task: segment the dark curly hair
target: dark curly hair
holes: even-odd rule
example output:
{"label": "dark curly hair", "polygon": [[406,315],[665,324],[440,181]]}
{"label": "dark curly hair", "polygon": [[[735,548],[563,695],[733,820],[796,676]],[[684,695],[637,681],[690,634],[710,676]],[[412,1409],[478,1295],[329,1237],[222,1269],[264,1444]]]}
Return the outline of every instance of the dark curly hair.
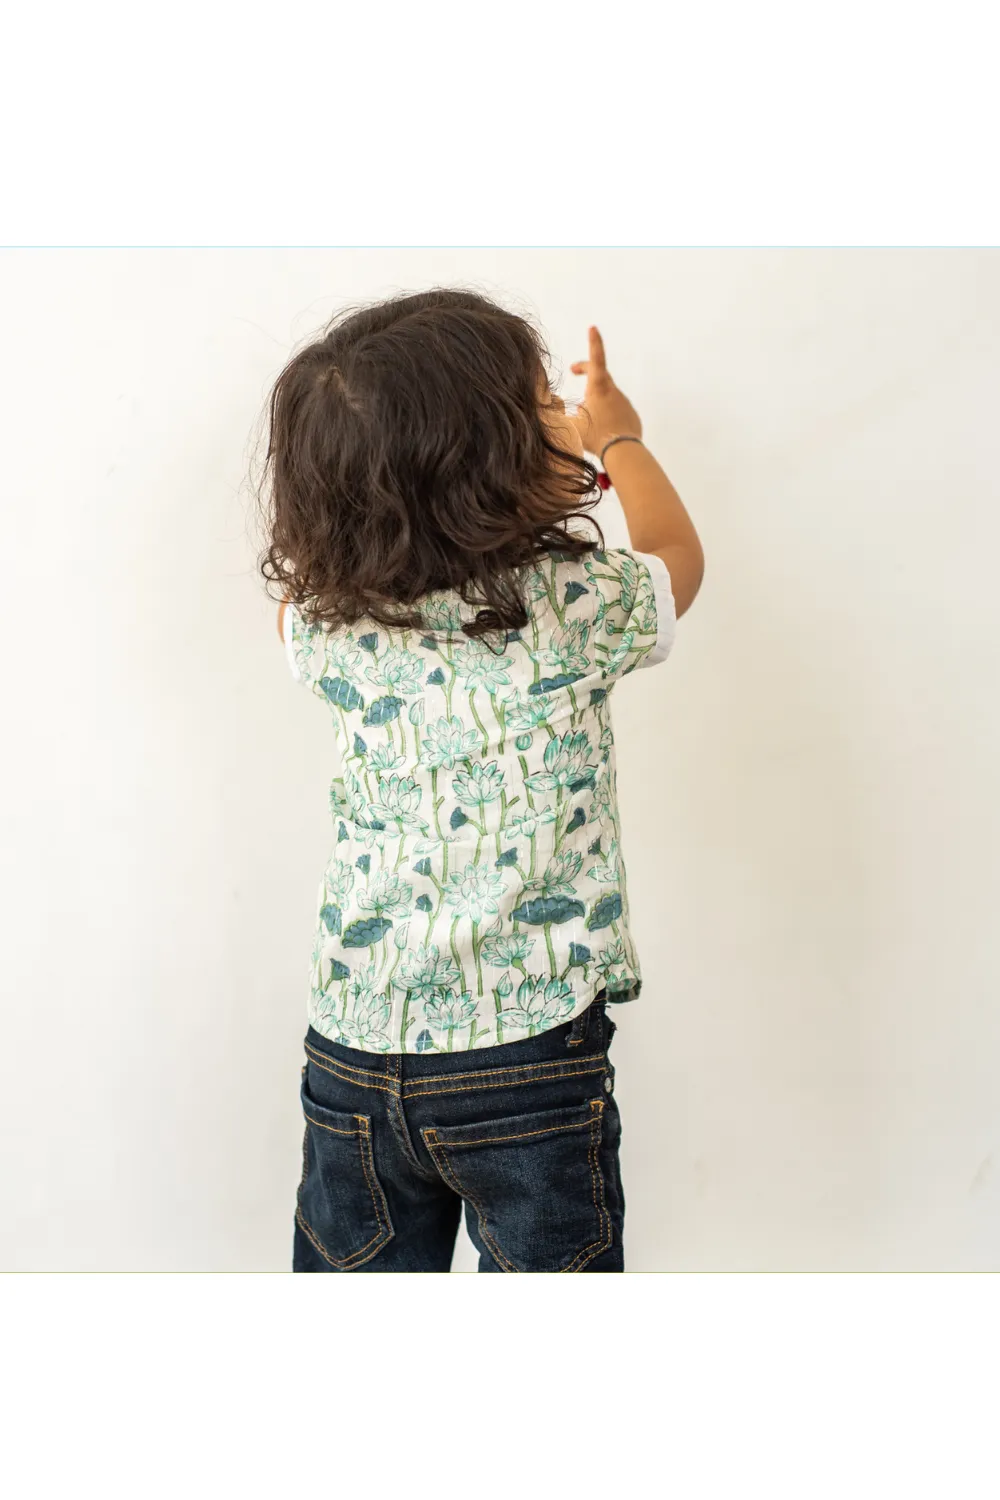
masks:
{"label": "dark curly hair", "polygon": [[[479,612],[462,627],[470,637],[521,628],[529,622],[520,571],[547,552],[578,555],[604,545],[599,526],[589,513],[600,497],[596,467],[558,446],[540,408],[550,384],[550,355],[538,331],[524,318],[472,290],[439,288],[345,309],[283,368],[269,397],[267,453],[258,498],[270,483],[264,506],[269,545],[259,564],[265,580],[276,580],[309,622],[340,627],[366,617],[387,627],[424,629],[419,601],[431,591],[452,590]],[[568,528],[577,517],[587,517],[597,539]]]}

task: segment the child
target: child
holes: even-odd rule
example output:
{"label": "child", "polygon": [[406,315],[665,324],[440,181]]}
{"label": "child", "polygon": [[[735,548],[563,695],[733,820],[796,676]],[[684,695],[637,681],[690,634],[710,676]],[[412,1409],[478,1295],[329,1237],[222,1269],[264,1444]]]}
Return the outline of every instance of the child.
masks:
{"label": "child", "polygon": [[[270,397],[271,544],[261,567],[288,595],[278,619],[293,674],[324,703],[343,759],[329,796],[335,842],[319,888],[301,1095],[307,1125],[295,1228],[294,1271],[448,1271],[463,1202],[482,1272],[622,1271],[624,1202],[618,1159],[620,1124],[608,1051],[615,1028],[605,1006],[638,996],[641,976],[630,927],[617,804],[610,694],[622,675],[663,660],[703,578],[702,546],[675,489],[642,441],[639,416],[608,374],[600,333],[590,328],[584,402],[572,416],[550,387],[547,350],[531,324],[472,291],[436,289],[348,312],[287,364]],[[599,455],[623,507],[634,549],[607,549],[591,512],[601,476],[584,451]]]}

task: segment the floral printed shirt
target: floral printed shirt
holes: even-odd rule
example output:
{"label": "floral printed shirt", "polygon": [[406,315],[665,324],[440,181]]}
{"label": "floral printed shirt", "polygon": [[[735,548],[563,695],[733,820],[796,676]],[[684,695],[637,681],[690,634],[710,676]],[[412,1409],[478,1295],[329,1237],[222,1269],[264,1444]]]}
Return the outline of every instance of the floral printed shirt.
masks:
{"label": "floral printed shirt", "polygon": [[334,631],[308,623],[293,605],[285,607],[285,637],[292,673],[324,702],[341,751],[341,772],[330,784],[330,810],[336,838],[318,891],[315,940],[309,974],[309,1022],[320,1034],[363,1052],[451,1051],[517,1041],[563,1023],[582,1011],[602,988],[613,1001],[638,994],[642,978],[629,927],[609,701],[616,681],[637,667],[664,660],[673,644],[676,617],[668,570],[659,557],[616,548],[575,558],[553,553],[526,574],[532,620],[525,630],[508,632],[504,648],[464,636],[459,626],[476,612],[453,593],[432,594],[423,604],[428,635],[363,623]]}

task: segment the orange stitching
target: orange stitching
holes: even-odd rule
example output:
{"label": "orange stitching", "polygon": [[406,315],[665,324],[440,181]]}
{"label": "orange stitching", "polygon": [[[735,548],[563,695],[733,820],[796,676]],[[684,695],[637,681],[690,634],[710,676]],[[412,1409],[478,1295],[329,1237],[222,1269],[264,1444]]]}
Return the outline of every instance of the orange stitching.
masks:
{"label": "orange stitching", "polygon": [[[592,1196],[598,1220],[599,1232],[601,1229],[601,1221],[599,1213],[597,1213],[594,1182],[593,1141],[593,1125],[592,1120],[587,1130],[589,1134],[588,1149],[588,1163],[590,1167]],[[580,1266],[584,1263],[583,1258],[596,1242],[591,1242],[591,1244],[583,1247],[566,1266],[562,1268],[563,1272],[572,1273],[578,1270]]]}
{"label": "orange stitching", "polygon": [[[579,1034],[575,1037],[571,1035],[568,1041],[568,1047],[577,1046],[583,1043],[586,1039],[589,1029],[589,1024],[581,1029]],[[587,1016],[590,1002],[587,1007],[574,1018],[574,1022],[582,1017]]]}
{"label": "orange stitching", "polygon": [[581,1061],[596,1060],[604,1057],[604,1053],[592,1053],[580,1058],[564,1060],[556,1059],[510,1066],[506,1068],[477,1070],[470,1072],[428,1075],[424,1078],[411,1080],[407,1086],[429,1083],[448,1082],[467,1079],[478,1079],[495,1076],[506,1077],[512,1074],[527,1071],[536,1071],[541,1069],[574,1067]]}
{"label": "orange stitching", "polygon": [[[597,1110],[592,1120],[588,1156],[591,1166],[592,1195],[602,1237],[583,1249],[564,1270],[569,1272],[578,1271],[600,1252],[610,1247],[613,1237],[611,1222],[605,1205],[603,1177],[600,1171],[598,1144],[598,1126],[603,1123],[604,1100],[591,1100],[591,1107]],[[595,1180],[601,1181],[601,1207],[597,1202]]]}
{"label": "orange stitching", "polygon": [[[372,1197],[377,1220],[382,1228],[382,1221],[375,1195],[376,1186],[385,1212],[386,1222],[385,1226],[387,1240],[394,1234],[384,1192],[375,1170],[367,1122],[365,1120],[362,1131],[362,1148],[361,1152],[362,1164]],[[369,1175],[369,1160],[371,1168],[371,1175]],[[356,1116],[360,1121],[365,1117]]]}
{"label": "orange stitching", "polygon": [[399,1122],[400,1145],[404,1155],[414,1171],[427,1180],[434,1181],[433,1174],[428,1173],[426,1167],[421,1163],[414,1150],[402,1105],[402,1093],[401,1054],[396,1054],[396,1087],[390,1092]]}
{"label": "orange stitching", "polygon": [[[344,1070],[356,1073],[366,1080],[377,1080],[380,1076],[376,1071],[357,1068],[343,1062],[339,1059],[330,1057],[317,1049],[305,1041],[305,1049],[314,1060],[334,1065]],[[376,1081],[369,1086],[376,1087],[382,1086]]]}
{"label": "orange stitching", "polygon": [[[591,1168],[592,1197],[598,1220],[601,1237],[578,1252],[567,1266],[562,1268],[565,1273],[578,1271],[599,1252],[610,1247],[612,1236],[605,1231],[611,1231],[611,1222],[604,1203],[604,1190],[597,1149],[598,1127],[603,1120],[604,1099],[590,1100],[593,1113],[590,1121],[582,1125],[551,1127],[545,1131],[534,1131],[516,1135],[448,1144],[489,1144],[495,1141],[519,1139],[534,1135],[554,1133],[559,1130],[586,1128],[589,1132],[588,1158]],[[436,1129],[429,1129],[422,1132],[427,1146],[441,1173],[475,1208],[482,1237],[504,1270],[517,1271],[516,1267],[509,1262],[486,1227],[484,1210],[472,1194],[462,1185],[446,1155],[447,1147],[438,1142]],[[600,1177],[601,1205],[597,1202],[596,1181]],[[440,1152],[444,1158],[443,1164],[437,1162],[434,1152]]]}
{"label": "orange stitching", "polygon": [[[598,1221],[599,1233],[603,1235],[603,1223],[600,1212],[597,1206],[595,1185],[594,1132],[592,1119],[589,1128],[588,1160],[591,1170],[591,1179],[592,1197]],[[586,1262],[586,1258],[593,1258],[587,1254],[594,1251],[594,1246],[600,1244],[600,1239],[582,1248],[568,1265],[563,1268],[563,1272],[577,1272]]]}
{"label": "orange stitching", "polygon": [[[500,1142],[526,1138],[539,1135],[546,1135],[568,1130],[589,1129],[591,1121],[585,1121],[581,1123],[556,1126],[551,1126],[544,1129],[503,1136],[493,1136],[485,1138],[477,1138],[469,1140],[451,1141],[444,1143],[441,1149],[449,1148],[454,1149],[464,1146],[469,1146],[481,1144],[492,1144]],[[437,1144],[435,1135],[435,1146]]]}
{"label": "orange stitching", "polygon": [[309,1137],[308,1126],[304,1128],[302,1153],[303,1159],[302,1172],[298,1189],[297,1197],[301,1195],[302,1189],[307,1176],[308,1162],[307,1151],[308,1153],[308,1141]]}
{"label": "orange stitching", "polygon": [[[546,1075],[541,1077],[520,1080],[524,1083],[530,1083],[556,1080],[563,1077],[572,1078],[603,1071],[603,1065],[596,1068],[583,1068]],[[469,1091],[467,1086],[454,1089],[420,1089],[420,1080],[413,1082],[412,1087],[421,1091],[406,1095],[408,1099],[417,1099],[439,1094],[465,1093]],[[483,1089],[517,1086],[516,1082],[501,1082],[482,1084]]]}
{"label": "orange stitching", "polygon": [[[336,1061],[338,1065],[350,1070],[365,1074],[374,1073],[374,1070],[358,1068],[352,1065],[346,1063],[337,1058],[329,1058],[330,1061]],[[326,1057],[329,1056],[317,1048],[306,1039],[304,1043],[305,1050],[314,1054]]]}
{"label": "orange stitching", "polygon": [[315,1119],[304,1109],[303,1111],[305,1118],[313,1124],[329,1132],[352,1137],[360,1133],[356,1130],[341,1130],[327,1125],[320,1121]]}
{"label": "orange stitching", "polygon": [[[485,1213],[477,1199],[462,1185],[446,1156],[443,1165],[438,1163],[438,1168],[448,1185],[453,1187],[463,1199],[467,1199],[475,1209],[481,1235],[500,1266],[506,1272],[517,1272],[517,1268],[511,1263],[499,1248],[486,1228]],[[427,1132],[424,1139],[429,1143],[430,1136],[435,1132]]]}
{"label": "orange stitching", "polygon": [[300,1207],[296,1211],[296,1218],[305,1233],[318,1252],[332,1265],[337,1269],[344,1270],[357,1269],[347,1263],[353,1260],[377,1240],[379,1241],[374,1250],[358,1263],[362,1264],[374,1257],[385,1240],[382,1236],[381,1228],[374,1237],[356,1252],[342,1260],[335,1259],[327,1252],[318,1238],[314,1229],[307,1223]]}
{"label": "orange stitching", "polygon": [[[599,1184],[601,1201],[599,1213],[606,1223],[606,1235],[600,1249],[610,1248],[613,1240],[613,1228],[607,1207],[604,1185],[604,1175],[600,1165],[599,1151],[603,1130],[604,1115],[606,1100],[591,1100],[592,1107],[596,1110],[594,1134],[594,1174]],[[595,1249],[595,1255],[599,1252]]]}
{"label": "orange stitching", "polygon": [[[355,1131],[339,1130],[315,1119],[303,1108],[304,1117],[311,1123],[331,1133],[357,1138],[359,1143],[359,1155],[370,1193],[378,1227],[375,1235],[361,1247],[344,1258],[333,1257],[322,1245],[315,1230],[305,1219],[301,1203],[301,1192],[307,1176],[307,1157],[308,1129],[305,1134],[303,1145],[303,1173],[299,1188],[299,1203],[297,1207],[296,1217],[313,1245],[331,1265],[343,1270],[354,1269],[348,1263],[354,1261],[374,1244],[375,1248],[365,1260],[372,1258],[394,1233],[390,1221],[383,1223],[365,1159],[365,1146],[370,1143],[366,1116],[354,1115],[359,1124]],[[388,1210],[380,1184],[379,1191],[388,1221]]]}
{"label": "orange stitching", "polygon": [[358,1080],[344,1076],[336,1070],[340,1065],[332,1066],[329,1060],[320,1061],[318,1057],[311,1057],[311,1061],[318,1067],[329,1072],[341,1081],[368,1087],[386,1092],[391,1092],[387,1085],[375,1082],[368,1082],[364,1085],[360,1085]]}

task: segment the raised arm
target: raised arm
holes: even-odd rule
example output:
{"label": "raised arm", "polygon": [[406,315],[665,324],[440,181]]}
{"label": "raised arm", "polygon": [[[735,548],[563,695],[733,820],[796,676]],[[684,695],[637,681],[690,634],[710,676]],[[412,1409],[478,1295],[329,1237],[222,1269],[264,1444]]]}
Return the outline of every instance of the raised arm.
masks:
{"label": "raised arm", "polygon": [[[631,544],[636,551],[660,555],[668,568],[678,618],[692,605],[704,576],[704,555],[696,529],[677,492],[661,465],[643,442],[623,441],[609,447],[602,461],[625,514]],[[587,451],[599,455],[614,436],[642,437],[642,421],[626,396],[618,389],[608,371],[603,341],[597,327],[589,328],[589,359],[572,364],[572,372],[588,377],[583,402],[573,418]]]}

